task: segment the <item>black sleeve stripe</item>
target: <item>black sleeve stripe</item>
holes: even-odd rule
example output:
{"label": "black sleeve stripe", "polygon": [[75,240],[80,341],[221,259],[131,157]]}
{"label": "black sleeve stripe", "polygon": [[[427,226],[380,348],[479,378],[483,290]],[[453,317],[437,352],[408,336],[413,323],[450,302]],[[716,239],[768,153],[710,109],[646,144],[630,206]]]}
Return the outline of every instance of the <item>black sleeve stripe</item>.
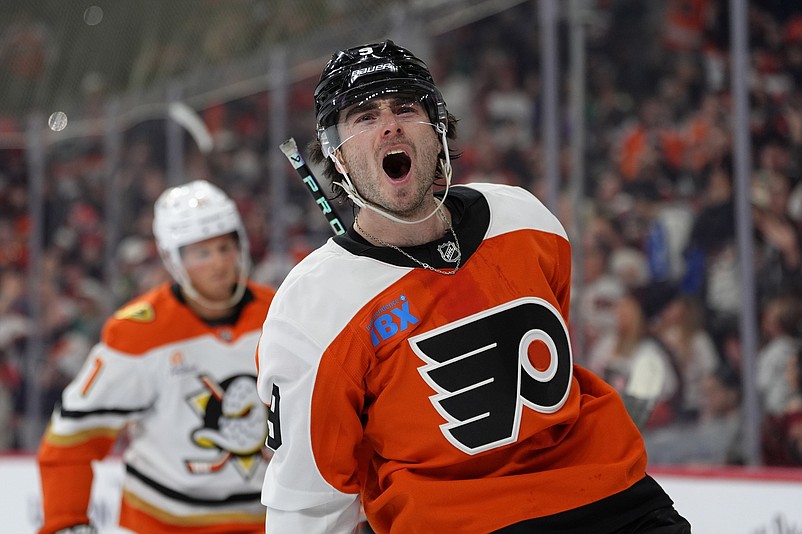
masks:
{"label": "black sleeve stripe", "polygon": [[148,407],[142,407],[140,408],[125,409],[121,408],[106,408],[88,411],[66,410],[61,408],[59,412],[62,417],[70,419],[80,419],[85,417],[101,415],[125,415],[144,412],[150,408]]}
{"label": "black sleeve stripe", "polygon": [[125,465],[126,472],[165,496],[175,500],[196,505],[217,506],[222,506],[237,503],[245,503],[259,501],[261,497],[261,492],[234,494],[222,499],[205,499],[191,496],[167,487],[148,477],[130,465]]}

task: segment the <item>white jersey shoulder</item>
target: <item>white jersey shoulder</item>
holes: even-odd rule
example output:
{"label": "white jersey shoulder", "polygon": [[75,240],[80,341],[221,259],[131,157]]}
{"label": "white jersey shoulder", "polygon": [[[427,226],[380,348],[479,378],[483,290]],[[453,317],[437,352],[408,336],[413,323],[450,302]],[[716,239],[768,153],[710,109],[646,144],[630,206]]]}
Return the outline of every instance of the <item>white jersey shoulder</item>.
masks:
{"label": "white jersey shoulder", "polygon": [[464,186],[479,191],[487,199],[491,213],[491,220],[487,237],[493,237],[514,230],[529,229],[553,233],[568,239],[567,233],[559,220],[535,195],[520,187],[501,184],[487,183],[472,183]]}
{"label": "white jersey shoulder", "polygon": [[269,336],[271,332],[269,326],[272,321],[286,322],[292,325],[315,324],[313,329],[304,329],[303,334],[319,347],[326,347],[333,336],[342,331],[356,312],[368,302],[378,288],[387,287],[409,272],[410,268],[391,265],[368,257],[354,255],[330,239],[321,247],[311,253],[295,266],[279,287],[266,317],[264,332]]}
{"label": "white jersey shoulder", "polygon": [[[265,325],[278,319],[293,325],[315,322],[315,328],[302,333],[321,348],[327,346],[333,336],[340,332],[361,307],[382,288],[389,286],[408,273],[410,268],[388,264],[372,258],[355,255],[341,247],[330,238],[325,244],[308,255],[292,269],[279,288],[267,316]],[[567,234],[563,226],[541,201],[523,188],[498,184],[479,183],[462,186],[477,190],[486,198],[490,211],[490,224],[485,237],[493,237],[511,231],[530,229],[552,233],[567,239]]]}

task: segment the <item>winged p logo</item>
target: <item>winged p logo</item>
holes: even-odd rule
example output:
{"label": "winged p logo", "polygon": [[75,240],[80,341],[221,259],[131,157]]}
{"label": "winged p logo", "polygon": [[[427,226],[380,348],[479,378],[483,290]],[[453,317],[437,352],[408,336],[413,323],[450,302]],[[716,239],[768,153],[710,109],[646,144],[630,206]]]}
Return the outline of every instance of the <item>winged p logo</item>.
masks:
{"label": "winged p logo", "polygon": [[[470,455],[515,442],[518,436],[522,411],[524,406],[542,413],[553,413],[561,408],[569,395],[572,373],[572,356],[567,327],[559,312],[549,302],[535,297],[526,297],[509,302],[409,339],[412,350],[427,364],[419,368],[420,375],[437,393],[430,397],[433,406],[447,422],[440,426],[442,433],[455,447]],[[546,348],[548,363],[538,367],[530,360],[530,351],[535,347]]]}

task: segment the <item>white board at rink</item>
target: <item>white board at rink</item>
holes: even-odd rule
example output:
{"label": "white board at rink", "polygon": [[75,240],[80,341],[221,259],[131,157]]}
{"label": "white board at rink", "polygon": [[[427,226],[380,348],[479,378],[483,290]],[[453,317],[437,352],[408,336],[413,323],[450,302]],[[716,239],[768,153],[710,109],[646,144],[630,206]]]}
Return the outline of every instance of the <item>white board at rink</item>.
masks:
{"label": "white board at rink", "polygon": [[[732,468],[664,469],[654,468],[649,471],[670,494],[678,510],[691,522],[694,534],[802,534],[802,469]],[[35,534],[42,518],[40,488],[35,458],[28,455],[0,456],[0,515],[3,519],[2,532],[17,534]],[[95,463],[96,482],[93,488],[91,515],[101,534],[120,534],[126,531],[115,526],[122,475],[122,465],[118,458]]]}

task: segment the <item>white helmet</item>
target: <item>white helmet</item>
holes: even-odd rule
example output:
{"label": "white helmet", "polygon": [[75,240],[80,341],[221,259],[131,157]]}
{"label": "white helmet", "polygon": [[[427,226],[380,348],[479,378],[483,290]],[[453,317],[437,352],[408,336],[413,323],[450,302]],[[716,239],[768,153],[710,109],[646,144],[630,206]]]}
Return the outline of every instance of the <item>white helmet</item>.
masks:
{"label": "white helmet", "polygon": [[[167,270],[189,296],[205,306],[216,309],[224,309],[237,304],[243,296],[250,267],[250,255],[248,239],[239,213],[235,204],[224,192],[214,185],[204,180],[197,180],[186,184],[169,188],[160,195],[154,205],[153,233],[161,256]],[[187,272],[182,262],[180,252],[181,247],[236,231],[239,239],[240,257],[240,278],[235,291],[229,300],[222,302],[216,302],[203,298],[192,285]]]}

